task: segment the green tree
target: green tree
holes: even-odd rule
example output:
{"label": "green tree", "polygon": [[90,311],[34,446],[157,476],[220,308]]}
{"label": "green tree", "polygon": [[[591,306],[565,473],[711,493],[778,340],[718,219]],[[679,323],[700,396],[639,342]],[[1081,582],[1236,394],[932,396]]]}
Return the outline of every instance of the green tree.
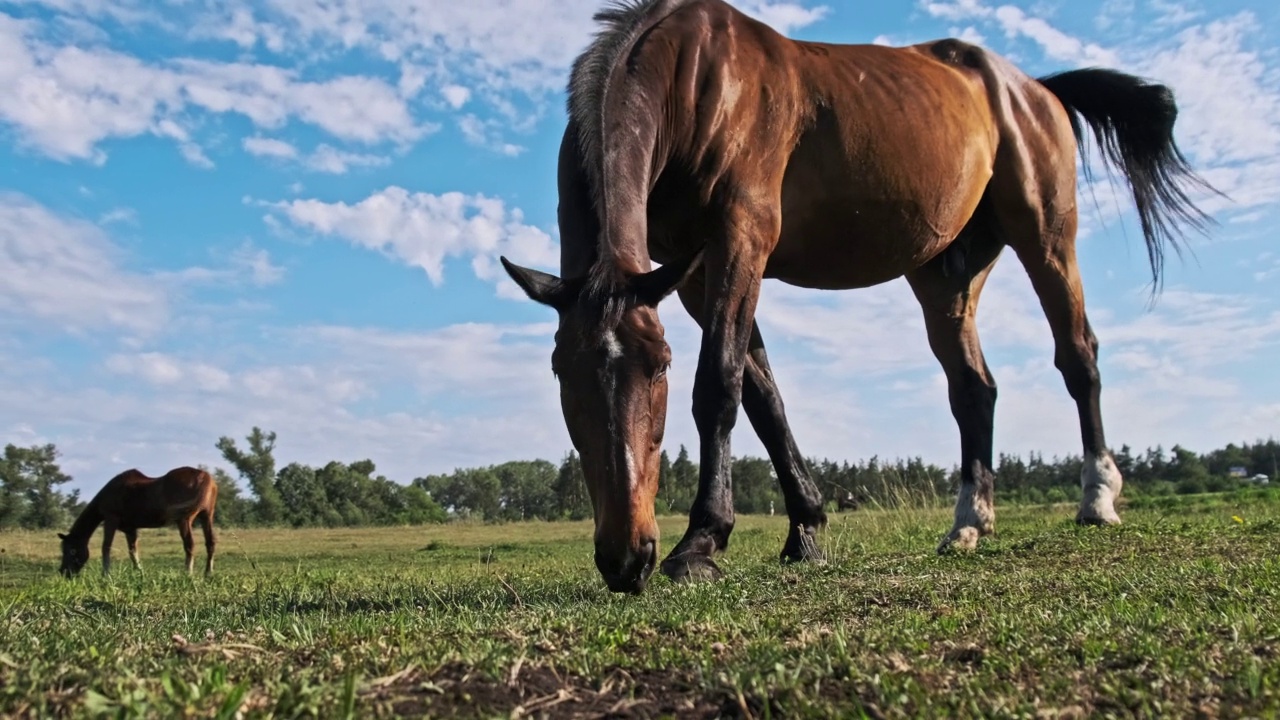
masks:
{"label": "green tree", "polygon": [[200,469],[210,472],[218,486],[218,493],[215,514],[215,522],[221,526],[232,526],[241,527],[251,524],[253,520],[253,505],[251,501],[245,498],[239,485],[235,479],[222,468],[210,469],[201,464]]}
{"label": "green tree", "polygon": [[681,444],[676,460],[671,464],[670,481],[664,486],[659,486],[658,508],[664,512],[687,513],[691,508],[698,489],[698,468],[691,460],[685,446]]}
{"label": "green tree", "polygon": [[670,510],[663,501],[664,492],[669,488],[674,480],[673,476],[672,463],[665,448],[660,454],[659,473],[658,495],[655,502],[655,511],[660,514],[670,512]]}
{"label": "green tree", "polygon": [[241,451],[231,437],[222,436],[215,445],[227,462],[234,466],[249,485],[256,498],[255,514],[260,523],[271,524],[285,520],[284,505],[275,486],[275,462],[273,451],[276,439],[276,432],[264,432],[255,425],[247,437],[248,451]]}
{"label": "green tree", "polygon": [[776,503],[776,509],[782,509],[783,504],[770,461],[761,458],[746,457],[735,459],[731,466],[735,512],[743,514],[768,514],[771,503]]}
{"label": "green tree", "polygon": [[283,508],[283,520],[296,527],[315,526],[324,525],[328,526],[341,525],[340,518],[335,511],[330,515],[332,509],[323,487],[317,478],[317,472],[312,468],[300,463],[290,463],[280,470],[275,481],[275,487]]}
{"label": "green tree", "polygon": [[558,471],[554,489],[556,499],[555,512],[556,516],[578,521],[592,516],[592,510],[580,459],[572,449],[564,459]]}
{"label": "green tree", "polygon": [[23,448],[10,444],[6,445],[0,464],[0,527],[20,527],[34,529],[44,529],[62,526],[67,523],[69,505],[75,501],[75,494],[70,499],[57,489],[72,478],[62,472],[56,461],[60,453],[51,443]]}
{"label": "green tree", "polygon": [[404,489],[405,510],[402,516],[403,522],[413,525],[443,523],[448,520],[448,515],[423,487],[417,484],[412,484]]}
{"label": "green tree", "polygon": [[558,476],[558,469],[546,460],[508,462],[494,468],[501,484],[501,518],[510,520],[550,519],[557,515],[555,487]]}

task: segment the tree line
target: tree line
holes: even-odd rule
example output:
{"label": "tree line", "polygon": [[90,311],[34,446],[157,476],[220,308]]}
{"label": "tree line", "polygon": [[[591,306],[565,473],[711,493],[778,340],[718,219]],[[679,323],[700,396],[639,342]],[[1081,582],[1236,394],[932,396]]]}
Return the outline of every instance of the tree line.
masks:
{"label": "tree line", "polygon": [[[219,485],[216,523],[226,526],[347,527],[431,524],[463,520],[492,522],[590,518],[591,506],[578,456],[571,450],[558,465],[545,460],[517,461],[420,477],[404,485],[377,474],[375,464],[367,459],[349,463],[334,461],[318,468],[295,462],[278,469],[274,451],[277,434],[254,427],[241,443],[222,436],[215,445],[236,476],[221,468],[211,470]],[[1126,445],[1113,453],[1124,478],[1126,498],[1227,491],[1260,473],[1276,479],[1280,444],[1271,439],[1198,454],[1178,445],[1167,451],[1158,446],[1136,454]],[[942,468],[917,458],[887,462],[874,457],[858,462],[808,459],[808,469],[830,504],[849,493],[863,503],[888,507],[950,503],[961,479],[958,467]],[[65,527],[83,507],[84,497],[60,488],[72,479],[58,467],[59,450],[52,444],[23,447],[8,444],[0,461],[0,529]],[[1027,456],[1001,454],[996,461],[997,501],[1010,504],[1079,501],[1080,456],[1049,458],[1033,452]],[[756,457],[734,458],[731,474],[737,514],[786,513],[771,463]],[[674,460],[662,452],[656,511],[660,514],[686,514],[692,506],[698,487],[698,466],[681,445]]]}

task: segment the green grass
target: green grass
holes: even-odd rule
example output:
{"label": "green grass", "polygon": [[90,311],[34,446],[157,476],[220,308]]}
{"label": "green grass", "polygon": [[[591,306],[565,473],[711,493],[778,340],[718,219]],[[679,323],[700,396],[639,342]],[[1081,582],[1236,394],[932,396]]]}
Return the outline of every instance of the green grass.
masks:
{"label": "green grass", "polygon": [[[374,530],[224,530],[214,579],[183,576],[176,531],[149,531],[140,538],[144,573],[133,571],[120,541],[112,578],[100,577],[97,553],[80,579],[57,578],[55,534],[0,534],[0,716],[283,717],[462,716],[659,716],[843,717],[1276,716],[1280,709],[1280,511],[1275,494],[1172,500],[1158,507],[1130,508],[1122,528],[1077,529],[1069,506],[1001,509],[998,535],[974,554],[937,557],[932,548],[950,521],[946,510],[877,510],[835,515],[823,541],[831,560],[825,565],[780,567],[775,560],[786,528],[783,518],[739,517],[721,582],[680,587],[656,576],[642,597],[611,596],[593,569],[589,523],[470,525]],[[667,517],[662,526],[665,547],[679,537],[685,520]]]}

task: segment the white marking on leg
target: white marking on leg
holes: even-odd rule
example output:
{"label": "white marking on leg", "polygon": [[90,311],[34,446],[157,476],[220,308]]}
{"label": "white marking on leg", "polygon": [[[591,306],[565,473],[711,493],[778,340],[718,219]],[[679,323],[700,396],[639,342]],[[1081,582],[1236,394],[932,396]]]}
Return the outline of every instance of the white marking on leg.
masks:
{"label": "white marking on leg", "polygon": [[1101,454],[1085,453],[1081,476],[1081,482],[1083,497],[1077,518],[1078,522],[1090,524],[1119,524],[1121,521],[1114,507],[1114,502],[1120,495],[1123,484],[1123,479],[1110,453],[1105,451]]}
{"label": "white marking on leg", "polygon": [[955,509],[955,523],[951,532],[945,537],[940,545],[939,551],[954,545],[957,549],[972,550],[976,548],[979,538],[993,533],[995,515],[993,506],[977,491],[977,483],[963,483],[959,492]]}

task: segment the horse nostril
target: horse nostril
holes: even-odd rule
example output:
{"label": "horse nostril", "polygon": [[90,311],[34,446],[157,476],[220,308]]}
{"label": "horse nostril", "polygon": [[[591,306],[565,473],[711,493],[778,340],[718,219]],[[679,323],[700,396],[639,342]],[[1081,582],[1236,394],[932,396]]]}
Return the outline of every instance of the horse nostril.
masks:
{"label": "horse nostril", "polygon": [[651,573],[656,564],[657,554],[657,545],[655,540],[649,540],[642,545],[640,556],[642,560],[642,568],[643,576],[646,577]]}

